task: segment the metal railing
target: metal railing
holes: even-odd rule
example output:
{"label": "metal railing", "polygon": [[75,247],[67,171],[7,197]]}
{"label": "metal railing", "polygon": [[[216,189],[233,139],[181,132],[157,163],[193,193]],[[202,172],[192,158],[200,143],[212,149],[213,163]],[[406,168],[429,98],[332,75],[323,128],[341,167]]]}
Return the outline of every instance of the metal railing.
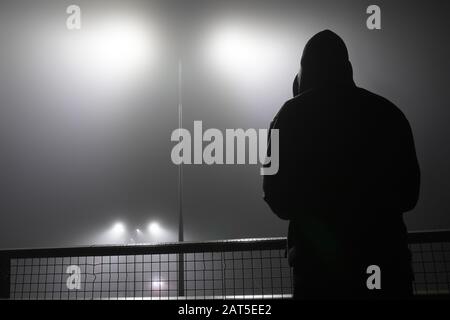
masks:
{"label": "metal railing", "polygon": [[[102,246],[67,248],[6,250],[0,251],[0,298],[13,299],[140,299],[147,300],[198,299],[258,299],[291,298],[293,289],[292,280],[292,272],[285,257],[286,238],[267,238],[219,241],[175,243],[148,245]],[[450,231],[410,232],[409,239],[415,277],[414,288],[416,295],[450,294]],[[184,258],[184,269],[181,277],[179,273],[179,256]],[[178,286],[178,279],[183,279],[184,286]]]}
{"label": "metal railing", "polygon": [[[104,246],[69,248],[11,250],[1,252],[3,268],[8,276],[3,279],[5,296],[14,299],[216,299],[239,298],[281,298],[290,297],[292,290],[291,271],[284,256],[286,240],[282,238],[271,238],[201,242],[191,242],[150,245]],[[184,258],[184,292],[179,292],[178,279],[182,278],[178,271],[178,258],[181,253]]]}
{"label": "metal railing", "polygon": [[409,247],[412,254],[412,265],[414,273],[414,279],[413,286],[415,295],[450,295],[450,230],[435,230],[437,231],[409,232]]}

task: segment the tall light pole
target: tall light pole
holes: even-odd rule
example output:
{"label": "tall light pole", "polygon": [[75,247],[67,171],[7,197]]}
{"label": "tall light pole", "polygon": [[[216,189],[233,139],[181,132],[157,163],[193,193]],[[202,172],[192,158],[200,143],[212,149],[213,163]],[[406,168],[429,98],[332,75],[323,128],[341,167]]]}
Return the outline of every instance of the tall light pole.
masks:
{"label": "tall light pole", "polygon": [[[184,164],[180,163],[178,169],[178,181],[179,203],[179,211],[178,234],[178,241],[183,243],[184,239],[183,211],[183,165]],[[182,63],[179,59],[178,66],[178,110],[179,130],[183,129],[182,128]],[[178,261],[178,296],[184,296],[184,254],[179,252]]]}

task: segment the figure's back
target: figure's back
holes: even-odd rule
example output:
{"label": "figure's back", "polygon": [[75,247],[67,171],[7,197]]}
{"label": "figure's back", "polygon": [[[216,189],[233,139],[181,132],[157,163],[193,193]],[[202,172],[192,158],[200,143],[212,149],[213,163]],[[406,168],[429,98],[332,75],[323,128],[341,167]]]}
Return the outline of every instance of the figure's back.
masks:
{"label": "figure's back", "polygon": [[[289,144],[282,152],[287,151],[284,160],[299,170],[292,170],[290,174],[299,175],[297,187],[301,193],[312,195],[310,200],[317,202],[312,207],[322,206],[333,208],[340,207],[361,209],[391,204],[382,204],[386,189],[390,187],[389,181],[397,175],[394,161],[398,158],[400,150],[398,144],[408,142],[398,140],[408,136],[410,126],[400,110],[388,101],[363,89],[352,87],[313,89],[289,101],[280,112],[278,122],[282,135],[288,136]],[[320,200],[314,197],[320,195]]]}
{"label": "figure's back", "polygon": [[294,98],[285,103],[270,126],[280,132],[279,156],[280,160],[278,174],[264,177],[264,198],[274,212],[282,219],[290,220],[288,240],[291,261],[294,267],[296,296],[316,297],[325,296],[329,297],[364,296],[369,293],[366,286],[366,269],[371,265],[379,265],[383,275],[383,290],[379,293],[383,296],[403,296],[410,291],[411,284],[409,251],[407,245],[403,213],[411,210],[417,202],[420,176],[411,129],[407,120],[401,111],[389,101],[356,86],[353,80],[353,72],[345,44],[341,38],[329,30],[325,30],[312,37],[306,45],[302,55],[301,70],[294,85]]}
{"label": "figure's back", "polygon": [[[379,265],[385,272],[387,280],[391,272],[402,282],[393,268],[398,267],[404,271],[409,264],[409,254],[406,242],[406,231],[401,214],[416,203],[410,187],[415,188],[414,173],[416,160],[408,123],[399,109],[387,100],[355,86],[335,88],[326,88],[310,90],[289,101],[278,114],[277,125],[281,136],[280,175],[285,193],[290,195],[289,207],[291,224],[289,238],[290,243],[298,247],[296,260],[303,265],[305,279],[311,280],[326,279],[328,286],[333,280],[342,295],[344,286],[352,291],[365,292],[366,267],[373,264]],[[304,287],[317,287],[318,283],[305,283]],[[410,204],[401,200],[409,198]],[[404,276],[410,279],[406,271]]]}

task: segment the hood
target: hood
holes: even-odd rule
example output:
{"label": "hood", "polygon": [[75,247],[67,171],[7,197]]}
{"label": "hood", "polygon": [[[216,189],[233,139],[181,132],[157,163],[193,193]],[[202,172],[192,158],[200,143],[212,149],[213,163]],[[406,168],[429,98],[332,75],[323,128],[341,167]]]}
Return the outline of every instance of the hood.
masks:
{"label": "hood", "polygon": [[343,40],[336,34],[329,30],[324,30],[313,36],[307,43],[304,49],[301,61],[301,69],[299,74],[294,81],[294,96],[307,90],[319,87],[331,87],[354,86],[352,65],[349,60],[347,48]]}

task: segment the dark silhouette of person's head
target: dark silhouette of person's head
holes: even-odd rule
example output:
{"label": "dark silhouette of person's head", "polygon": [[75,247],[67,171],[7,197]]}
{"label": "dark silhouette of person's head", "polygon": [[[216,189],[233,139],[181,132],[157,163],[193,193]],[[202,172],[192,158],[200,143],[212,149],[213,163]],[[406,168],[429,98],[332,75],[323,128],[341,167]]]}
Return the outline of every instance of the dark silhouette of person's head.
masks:
{"label": "dark silhouette of person's head", "polygon": [[350,85],[354,84],[352,67],[350,62],[347,48],[343,40],[336,34],[329,30],[324,30],[313,36],[307,43],[304,49],[301,61],[301,69],[299,74],[294,81],[293,88],[294,96],[307,90],[319,87],[336,86]]}

